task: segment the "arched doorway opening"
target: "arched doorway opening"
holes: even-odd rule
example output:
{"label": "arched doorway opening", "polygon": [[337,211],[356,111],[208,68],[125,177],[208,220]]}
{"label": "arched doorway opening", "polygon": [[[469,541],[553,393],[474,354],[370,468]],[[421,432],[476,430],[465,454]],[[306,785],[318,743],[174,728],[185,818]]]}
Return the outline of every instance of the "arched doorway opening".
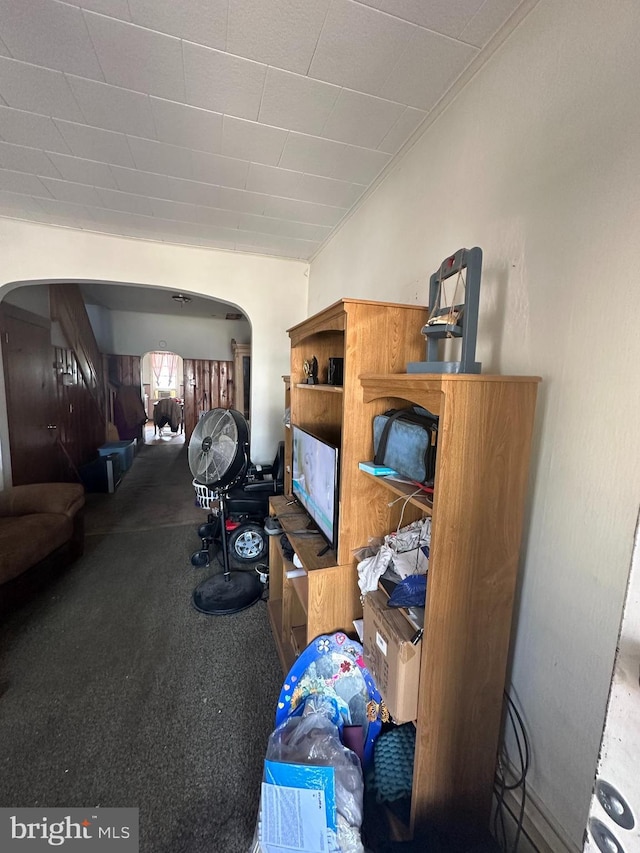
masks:
{"label": "arched doorway opening", "polygon": [[148,420],[144,432],[145,443],[184,443],[184,362],[179,354],[165,350],[154,350],[144,354],[141,361],[141,375],[144,405]]}

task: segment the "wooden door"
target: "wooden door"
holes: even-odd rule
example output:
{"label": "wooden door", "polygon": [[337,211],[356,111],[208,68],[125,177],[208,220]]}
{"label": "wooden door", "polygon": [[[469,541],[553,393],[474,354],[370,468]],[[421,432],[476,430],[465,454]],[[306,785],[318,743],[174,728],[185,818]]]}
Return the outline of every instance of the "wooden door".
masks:
{"label": "wooden door", "polygon": [[11,460],[12,480],[14,485],[44,482],[56,482],[62,479],[62,461],[57,439],[57,420],[56,416],[54,350],[51,344],[50,325],[48,320],[13,306],[3,305],[0,309],[0,319]]}
{"label": "wooden door", "polygon": [[185,358],[183,362],[184,368],[184,423],[185,441],[188,442],[201,413],[214,408],[235,408],[234,365],[233,361],[220,361],[189,359]]}

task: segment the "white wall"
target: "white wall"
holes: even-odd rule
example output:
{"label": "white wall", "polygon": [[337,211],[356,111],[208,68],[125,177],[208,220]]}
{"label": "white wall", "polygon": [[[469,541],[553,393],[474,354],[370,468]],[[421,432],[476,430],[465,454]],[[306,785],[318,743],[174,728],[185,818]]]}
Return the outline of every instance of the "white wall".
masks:
{"label": "white wall", "polygon": [[30,287],[23,287],[17,288],[6,295],[5,302],[23,309],[46,319],[50,319],[49,288],[45,285],[34,285]]}
{"label": "white wall", "polygon": [[239,343],[251,343],[251,325],[246,321],[228,321],[223,319],[109,310],[108,324],[94,324],[96,306],[87,305],[87,310],[101,351],[115,354],[142,355],[146,352],[164,349],[178,354],[185,358],[220,360],[233,360],[231,340],[235,339]]}
{"label": "white wall", "polygon": [[427,303],[428,279],[446,256],[462,246],[481,246],[484,256],[478,355],[486,372],[542,375],[513,651],[511,678],[534,748],[529,783],[549,816],[580,849],[588,810],[640,498],[640,458],[637,450],[640,395],[638,389],[640,290],[636,279],[639,267],[640,82],[640,4],[631,0],[542,0],[311,264],[309,312],[344,296]]}
{"label": "white wall", "polygon": [[[212,250],[175,246],[0,219],[0,253],[2,261],[0,300],[19,283],[52,281],[103,281],[150,285],[210,296],[237,305],[249,319],[252,331],[252,456],[257,461],[270,461],[283,428],[284,389],[281,376],[289,372],[289,340],[285,330],[306,317],[307,289],[307,265],[301,262]],[[0,448],[3,461],[8,458],[4,393],[0,395]],[[157,348],[155,343],[140,350]],[[0,483],[5,473],[0,466]]]}

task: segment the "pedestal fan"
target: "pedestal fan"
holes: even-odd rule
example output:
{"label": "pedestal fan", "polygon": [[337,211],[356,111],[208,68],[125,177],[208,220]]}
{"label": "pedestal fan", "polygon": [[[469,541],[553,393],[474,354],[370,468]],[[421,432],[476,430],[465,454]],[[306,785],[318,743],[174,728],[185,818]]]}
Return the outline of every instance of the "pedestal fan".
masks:
{"label": "pedestal fan", "polygon": [[199,420],[191,436],[188,447],[188,459],[190,468],[195,480],[216,494],[219,505],[219,522],[224,571],[206,579],[197,586],[193,593],[193,604],[198,611],[214,615],[226,615],[238,612],[255,604],[262,596],[263,588],[256,572],[230,571],[225,524],[228,491],[244,475],[249,458],[249,437],[247,421],[237,410],[217,408],[206,412]]}

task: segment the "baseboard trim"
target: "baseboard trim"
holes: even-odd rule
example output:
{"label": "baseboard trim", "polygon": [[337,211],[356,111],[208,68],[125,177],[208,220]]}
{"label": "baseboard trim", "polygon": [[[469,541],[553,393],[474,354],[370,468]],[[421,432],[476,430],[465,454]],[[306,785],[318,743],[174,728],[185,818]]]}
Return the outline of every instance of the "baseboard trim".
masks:
{"label": "baseboard trim", "polygon": [[[582,848],[577,847],[546,811],[544,807],[532,791],[527,790],[524,819],[517,853],[581,853]],[[504,797],[504,821],[508,839],[512,840],[517,830],[517,820],[521,806],[520,791],[506,791]]]}

